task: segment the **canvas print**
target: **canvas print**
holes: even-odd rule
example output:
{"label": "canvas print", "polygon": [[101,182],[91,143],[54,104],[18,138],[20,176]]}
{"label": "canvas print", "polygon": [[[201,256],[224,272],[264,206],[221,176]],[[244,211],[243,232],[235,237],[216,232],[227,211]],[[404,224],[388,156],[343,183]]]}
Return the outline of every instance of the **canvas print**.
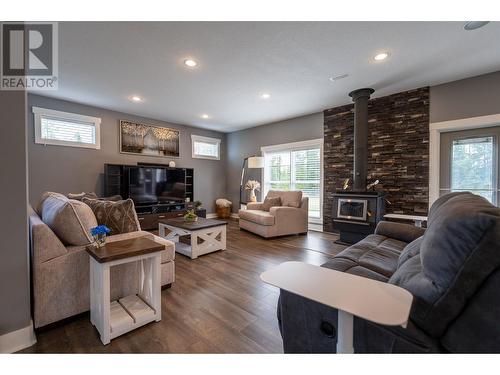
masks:
{"label": "canvas print", "polygon": [[154,156],[179,157],[179,144],[180,132],[174,129],[121,120],[120,123],[120,151],[123,153],[129,153]]}

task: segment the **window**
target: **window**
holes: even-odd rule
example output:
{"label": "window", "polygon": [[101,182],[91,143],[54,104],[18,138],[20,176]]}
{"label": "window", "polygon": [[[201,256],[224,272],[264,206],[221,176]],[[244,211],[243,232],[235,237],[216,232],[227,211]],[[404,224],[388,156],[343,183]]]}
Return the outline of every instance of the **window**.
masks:
{"label": "window", "polygon": [[205,159],[220,160],[220,146],[221,140],[219,139],[200,136],[195,135],[191,135],[192,141],[192,157],[195,158]]}
{"label": "window", "polygon": [[264,147],[261,149],[265,160],[264,177],[264,196],[270,190],[301,190],[304,196],[309,197],[309,216],[312,221],[319,221],[322,217],[322,149],[323,139],[281,145]]}
{"label": "window", "polygon": [[93,117],[41,108],[37,107],[33,107],[35,131],[35,143],[39,144],[78,147],[100,149],[100,125],[101,119]]}
{"label": "window", "polygon": [[500,192],[498,189],[500,182],[498,176],[498,166],[500,162],[498,154],[498,139],[500,136],[500,127],[494,127],[486,129],[467,131],[462,131],[443,133],[441,137],[442,144],[441,169],[441,194],[457,191],[469,191],[475,194],[482,196],[494,204],[498,206]]}

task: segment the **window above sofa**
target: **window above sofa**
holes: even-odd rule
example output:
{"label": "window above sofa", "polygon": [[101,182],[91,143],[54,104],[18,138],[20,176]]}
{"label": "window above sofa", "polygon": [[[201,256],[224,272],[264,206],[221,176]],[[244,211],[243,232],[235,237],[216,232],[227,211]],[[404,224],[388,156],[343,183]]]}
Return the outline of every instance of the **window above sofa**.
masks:
{"label": "window above sofa", "polygon": [[34,115],[35,137],[35,143],[39,144],[78,147],[96,149],[100,149],[100,127],[101,119],[99,118],[72,113],[59,111],[37,107],[32,107],[32,111]]}

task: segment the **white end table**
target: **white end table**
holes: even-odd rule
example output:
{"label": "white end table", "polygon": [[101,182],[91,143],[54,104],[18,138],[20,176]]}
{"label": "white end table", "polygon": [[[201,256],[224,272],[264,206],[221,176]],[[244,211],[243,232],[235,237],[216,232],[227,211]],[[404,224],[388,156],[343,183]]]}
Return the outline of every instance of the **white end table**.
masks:
{"label": "white end table", "polygon": [[[175,243],[175,251],[191,258],[195,259],[199,256],[219,250],[226,250],[226,230],[227,222],[219,220],[207,219],[199,217],[196,222],[190,222],[180,218],[165,219],[159,221],[159,236],[160,236]],[[179,241],[180,236],[190,236],[190,245]]]}
{"label": "white end table", "polygon": [[[90,256],[90,320],[99,332],[102,343],[106,345],[114,338],[153,321],[161,321],[161,252],[165,249],[163,245],[144,237],[108,243],[98,249],[91,245],[86,248]],[[110,267],[131,262],[140,262],[139,293],[121,298],[115,301],[110,302]]]}
{"label": "white end table", "polygon": [[389,219],[404,220],[413,221],[416,227],[422,227],[422,223],[428,219],[427,216],[408,215],[400,214],[386,214],[385,213],[384,218]]}
{"label": "white end table", "polygon": [[300,262],[285,262],[276,267],[261,274],[261,278],[264,282],[298,295],[334,308],[338,309],[338,322],[337,353],[353,353],[353,315],[379,324],[393,326],[406,326],[408,320],[413,297],[408,291],[397,286],[354,275]]}

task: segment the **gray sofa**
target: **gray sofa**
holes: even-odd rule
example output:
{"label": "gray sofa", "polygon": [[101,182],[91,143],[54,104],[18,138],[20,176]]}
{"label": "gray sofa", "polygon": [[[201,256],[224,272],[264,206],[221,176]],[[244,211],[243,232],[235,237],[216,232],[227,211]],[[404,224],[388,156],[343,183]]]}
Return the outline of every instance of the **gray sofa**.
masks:
{"label": "gray sofa", "polygon": [[[34,314],[34,327],[38,328],[89,310],[90,306],[89,293],[89,256],[85,250],[86,244],[70,245],[56,235],[54,231],[42,220],[39,214],[30,208],[29,214],[32,266]],[[127,233],[119,233],[109,236],[106,241],[111,242],[137,237],[146,236],[165,246],[165,250],[161,253],[161,278],[162,286],[167,286],[174,282],[174,259],[175,251],[173,243],[148,232],[141,231],[139,226],[137,230]],[[128,263],[111,268],[111,300],[124,296],[136,293],[140,275],[138,264],[134,263]],[[65,199],[60,194],[56,194],[61,199]],[[65,229],[70,227],[69,220]],[[36,209],[41,210],[42,204]],[[79,221],[85,221],[80,216]],[[75,205],[79,202],[73,201]]]}
{"label": "gray sofa", "polygon": [[286,191],[270,190],[266,197],[273,198],[279,197],[281,201],[281,206],[272,207],[267,211],[263,210],[263,203],[247,203],[247,210],[239,210],[239,227],[243,229],[267,238],[295,234],[305,234],[308,230],[308,197],[302,197],[302,191]]}
{"label": "gray sofa", "polygon": [[[484,199],[470,193],[452,193],[441,197],[432,206],[429,213],[428,227],[425,231],[405,224],[381,222],[376,229],[376,233],[343,251],[322,266],[337,270],[394,284],[409,290],[414,297],[408,328],[383,326],[355,317],[354,322],[354,348],[357,353],[433,353],[450,352],[455,353],[500,352],[500,326],[497,321],[500,316],[500,209],[492,205]],[[278,305],[278,319],[284,346],[284,351],[288,353],[334,353],[336,346],[337,310],[282,290]]]}

